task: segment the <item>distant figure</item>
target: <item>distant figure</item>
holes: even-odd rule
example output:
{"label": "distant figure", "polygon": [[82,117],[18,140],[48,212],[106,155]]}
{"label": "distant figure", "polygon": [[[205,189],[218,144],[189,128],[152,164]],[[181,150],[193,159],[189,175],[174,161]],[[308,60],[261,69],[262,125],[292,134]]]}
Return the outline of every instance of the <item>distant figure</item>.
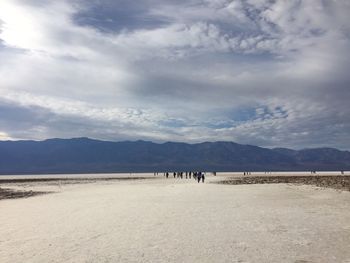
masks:
{"label": "distant figure", "polygon": [[344,171],[341,171],[341,174],[344,175]]}
{"label": "distant figure", "polygon": [[244,177],[246,174],[246,172],[244,172]]}
{"label": "distant figure", "polygon": [[176,178],[176,172],[174,172],[173,175],[174,178]]}
{"label": "distant figure", "polygon": [[189,172],[189,179],[191,179],[191,172]]}
{"label": "distant figure", "polygon": [[202,173],[200,172],[198,172],[197,176],[197,180],[199,184],[202,176]]}
{"label": "distant figure", "polygon": [[202,177],[202,183],[204,183],[205,179],[205,173],[202,173],[201,179]]}
{"label": "distant figure", "polygon": [[166,178],[170,177],[169,176],[169,173],[167,171],[166,173]]}
{"label": "distant figure", "polygon": [[188,179],[188,172],[185,173],[185,178]]}
{"label": "distant figure", "polygon": [[214,170],[213,175],[216,176],[216,172]]}

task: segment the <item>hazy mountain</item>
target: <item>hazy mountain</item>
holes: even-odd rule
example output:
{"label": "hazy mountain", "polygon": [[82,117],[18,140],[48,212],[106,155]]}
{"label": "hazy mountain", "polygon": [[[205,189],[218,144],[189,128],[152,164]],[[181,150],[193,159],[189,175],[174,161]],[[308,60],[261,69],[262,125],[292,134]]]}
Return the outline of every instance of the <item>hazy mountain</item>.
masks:
{"label": "hazy mountain", "polygon": [[73,139],[51,139],[43,141],[0,141],[0,174],[49,173],[84,173],[107,172],[142,172],[192,170],[221,171],[241,171],[246,170],[255,171],[278,170],[350,170],[350,152],[329,148],[307,149],[298,151],[282,148],[269,149],[250,145],[243,145],[231,142],[208,142],[193,144],[169,142],[160,144],[144,141],[137,141],[113,142],[94,140],[86,138],[77,138]]}

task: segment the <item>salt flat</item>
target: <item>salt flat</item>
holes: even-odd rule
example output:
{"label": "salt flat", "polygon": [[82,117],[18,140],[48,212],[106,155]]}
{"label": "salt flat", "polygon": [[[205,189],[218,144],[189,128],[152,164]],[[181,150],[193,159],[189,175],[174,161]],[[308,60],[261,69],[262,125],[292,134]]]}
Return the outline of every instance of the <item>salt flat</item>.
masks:
{"label": "salt flat", "polygon": [[[80,184],[50,184],[30,185],[26,188],[55,191],[56,193],[23,199],[0,200],[0,262],[152,262],[321,262],[350,262],[350,192],[306,186],[280,184],[260,185],[222,185],[209,183],[199,184],[192,180],[159,177],[155,179],[126,181],[102,181]],[[210,182],[219,178],[208,177]]]}

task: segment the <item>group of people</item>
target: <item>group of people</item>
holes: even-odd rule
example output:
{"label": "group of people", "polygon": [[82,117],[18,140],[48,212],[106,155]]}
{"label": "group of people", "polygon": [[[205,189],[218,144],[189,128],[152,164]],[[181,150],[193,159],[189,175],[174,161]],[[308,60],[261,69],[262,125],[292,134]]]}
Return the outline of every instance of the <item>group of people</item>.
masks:
{"label": "group of people", "polygon": [[[172,174],[174,178],[185,179],[192,179],[197,180],[198,183],[202,182],[203,184],[205,180],[205,172],[173,172]],[[171,176],[171,173],[167,172],[165,172],[164,175],[166,178],[170,178],[168,177]]]}

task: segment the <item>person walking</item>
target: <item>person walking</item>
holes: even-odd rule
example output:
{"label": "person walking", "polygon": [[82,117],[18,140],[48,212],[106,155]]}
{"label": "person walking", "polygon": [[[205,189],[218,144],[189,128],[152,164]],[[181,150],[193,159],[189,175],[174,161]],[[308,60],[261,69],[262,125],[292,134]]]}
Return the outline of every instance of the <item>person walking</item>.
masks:
{"label": "person walking", "polygon": [[202,181],[203,184],[205,180],[205,172],[203,172],[201,177]]}
{"label": "person walking", "polygon": [[200,172],[198,172],[197,177],[197,181],[199,184],[202,176],[202,173]]}

